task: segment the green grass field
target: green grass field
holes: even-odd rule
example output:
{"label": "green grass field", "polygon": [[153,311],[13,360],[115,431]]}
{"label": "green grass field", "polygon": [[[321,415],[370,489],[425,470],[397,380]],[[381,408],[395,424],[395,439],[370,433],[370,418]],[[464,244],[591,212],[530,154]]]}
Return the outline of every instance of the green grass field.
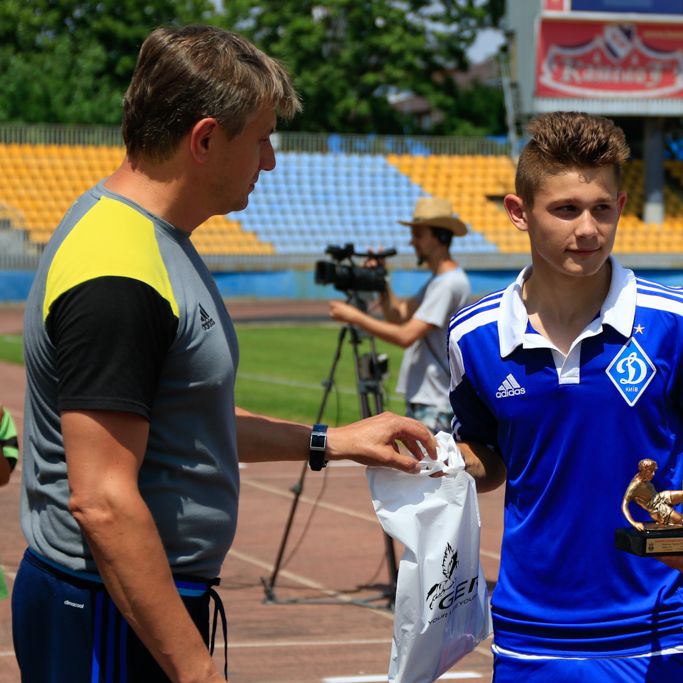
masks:
{"label": "green grass field", "polygon": [[[338,342],[339,327],[331,325],[311,326],[259,326],[243,325],[237,327],[241,354],[236,391],[238,404],[249,410],[300,421],[311,422],[317,418],[324,392],[324,383],[330,372]],[[360,417],[359,399],[356,385],[353,349],[347,334],[342,346],[341,356],[335,372],[335,382],[326,404],[323,421],[333,424],[345,424]],[[398,347],[376,341],[377,352],[388,354],[390,375],[383,383],[386,394],[384,408],[403,413],[403,399],[391,394],[395,386],[402,352]],[[370,351],[370,341],[364,338],[358,348],[359,355]],[[374,403],[370,404],[374,413]]]}
{"label": "green grass field", "polygon": [[[313,422],[318,415],[324,392],[323,382],[329,375],[337,345],[340,327],[333,325],[249,325],[236,325],[240,346],[240,360],[236,390],[237,403],[247,410],[304,422]],[[347,333],[336,370],[334,386],[328,397],[322,420],[330,424],[345,424],[360,417],[359,399],[356,385],[353,349]],[[386,353],[389,358],[389,376],[383,383],[385,391],[384,408],[403,413],[403,398],[392,395],[403,351],[397,347],[376,341],[377,353]],[[0,340],[0,360],[23,363],[21,337],[17,335],[1,335]],[[368,338],[362,340],[358,348],[360,355],[370,351],[370,342]],[[370,400],[371,411],[375,412],[374,402]]]}
{"label": "green grass field", "polygon": [[8,335],[0,335],[0,360],[18,364],[23,364],[23,358],[22,335],[12,335],[6,334]]}

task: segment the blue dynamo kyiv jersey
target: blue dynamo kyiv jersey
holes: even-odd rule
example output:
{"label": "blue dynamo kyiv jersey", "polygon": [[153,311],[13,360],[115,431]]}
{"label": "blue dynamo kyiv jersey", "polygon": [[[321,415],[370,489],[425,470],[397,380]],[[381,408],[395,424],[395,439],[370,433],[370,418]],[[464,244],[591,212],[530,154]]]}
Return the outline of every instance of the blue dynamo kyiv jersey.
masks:
{"label": "blue dynamo kyiv jersey", "polygon": [[[653,482],[658,490],[683,488],[683,290],[641,280],[612,260],[612,286],[599,314],[578,337],[566,358],[530,325],[520,293],[528,268],[505,290],[490,295],[455,315],[449,329],[450,394],[456,440],[486,443],[499,452],[507,468],[502,556],[499,581],[492,598],[495,645],[520,654],[562,656],[640,655],[683,645],[683,575],[653,558],[644,558],[614,549],[615,528],[629,526],[621,512],[622,497],[642,458],[654,458],[660,466]],[[650,521],[645,512],[632,508],[634,518]]]}

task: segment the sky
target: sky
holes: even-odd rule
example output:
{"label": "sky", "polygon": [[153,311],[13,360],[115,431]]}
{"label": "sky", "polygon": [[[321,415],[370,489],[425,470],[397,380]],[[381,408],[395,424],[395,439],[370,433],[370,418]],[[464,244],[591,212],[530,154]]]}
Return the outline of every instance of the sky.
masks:
{"label": "sky", "polygon": [[483,61],[497,52],[498,48],[504,41],[504,37],[501,31],[494,29],[484,29],[479,32],[475,41],[471,47],[467,51],[468,57],[472,63],[478,63]]}

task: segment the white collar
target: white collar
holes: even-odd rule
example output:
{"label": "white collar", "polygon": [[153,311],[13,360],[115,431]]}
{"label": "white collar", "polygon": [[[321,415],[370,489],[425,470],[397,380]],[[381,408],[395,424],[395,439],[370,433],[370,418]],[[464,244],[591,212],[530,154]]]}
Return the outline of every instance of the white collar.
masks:
{"label": "white collar", "polygon": [[[612,268],[610,288],[601,308],[599,316],[588,325],[597,333],[601,332],[604,324],[609,325],[626,338],[631,336],[635,315],[637,286],[634,272],[623,267],[611,255],[610,260]],[[530,276],[532,266],[527,266],[519,274],[515,281],[507,287],[502,296],[498,321],[499,344],[501,357],[509,355],[514,349],[523,344],[528,322],[528,315],[522,297],[523,282]]]}

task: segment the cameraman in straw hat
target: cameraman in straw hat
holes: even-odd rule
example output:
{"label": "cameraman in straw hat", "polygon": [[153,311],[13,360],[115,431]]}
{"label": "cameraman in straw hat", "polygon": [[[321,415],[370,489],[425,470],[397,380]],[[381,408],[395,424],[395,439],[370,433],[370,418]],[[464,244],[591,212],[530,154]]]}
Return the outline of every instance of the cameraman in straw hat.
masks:
{"label": "cameraman in straw hat", "polygon": [[441,430],[449,431],[452,414],[449,403],[449,374],[446,356],[446,334],[450,317],[467,302],[471,289],[466,273],[451,256],[449,249],[453,237],[467,234],[467,227],[453,212],[450,202],[444,199],[423,197],[418,199],[412,221],[398,221],[411,228],[411,244],[415,251],[419,265],[426,264],[433,275],[414,297],[403,299],[397,297],[388,285],[379,298],[384,320],[380,320],[359,310],[352,305],[339,301],[330,302],[330,315],[334,320],[358,326],[376,337],[405,348],[396,390],[406,397],[406,414],[421,421],[435,433]]}

